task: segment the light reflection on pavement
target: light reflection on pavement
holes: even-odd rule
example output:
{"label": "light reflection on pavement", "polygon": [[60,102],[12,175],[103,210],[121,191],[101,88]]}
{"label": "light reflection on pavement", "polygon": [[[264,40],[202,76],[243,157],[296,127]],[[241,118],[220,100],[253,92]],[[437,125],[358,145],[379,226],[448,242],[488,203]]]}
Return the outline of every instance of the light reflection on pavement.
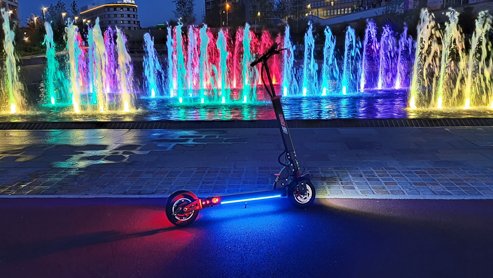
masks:
{"label": "light reflection on pavement", "polygon": [[[151,194],[168,195],[177,190],[187,189],[192,190],[200,196],[266,189],[270,188],[280,167],[277,161],[283,149],[278,130],[273,128],[238,129],[160,130],[117,130],[111,129],[89,130],[0,131],[0,195],[146,195]],[[437,128],[310,128],[290,129],[300,163],[312,176],[312,180],[317,186],[317,196],[323,198],[328,196],[386,198],[493,198],[493,127],[442,127]]]}

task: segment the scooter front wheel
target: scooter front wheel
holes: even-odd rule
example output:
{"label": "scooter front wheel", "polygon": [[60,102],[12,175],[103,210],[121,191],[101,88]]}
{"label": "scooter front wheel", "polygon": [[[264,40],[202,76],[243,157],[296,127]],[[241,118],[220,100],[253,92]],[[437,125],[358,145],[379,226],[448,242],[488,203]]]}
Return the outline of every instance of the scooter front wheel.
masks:
{"label": "scooter front wheel", "polygon": [[194,222],[197,217],[199,213],[198,209],[186,212],[182,211],[184,207],[198,199],[196,195],[189,191],[183,190],[179,191],[175,192],[168,198],[166,208],[166,215],[169,221],[173,224],[177,226],[186,226]]}
{"label": "scooter front wheel", "polygon": [[314,202],[316,195],[316,191],[314,186],[310,180],[304,180],[306,181],[301,181],[293,184],[289,186],[288,191],[288,198],[292,205],[298,208],[305,208],[310,206]]}

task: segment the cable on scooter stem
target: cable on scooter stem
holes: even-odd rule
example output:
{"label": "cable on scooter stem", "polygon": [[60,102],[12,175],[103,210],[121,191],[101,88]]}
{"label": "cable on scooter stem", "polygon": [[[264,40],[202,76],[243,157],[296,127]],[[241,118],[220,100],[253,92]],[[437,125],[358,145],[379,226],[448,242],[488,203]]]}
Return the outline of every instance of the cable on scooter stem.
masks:
{"label": "cable on scooter stem", "polygon": [[266,83],[264,79],[264,68],[267,68],[267,72],[268,71],[268,67],[267,63],[268,59],[272,57],[274,55],[278,54],[287,49],[277,49],[279,45],[275,42],[263,55],[249,65],[252,67],[256,66],[258,63],[262,63],[261,71],[260,76],[261,74],[261,79],[266,90],[271,98],[275,96],[275,92],[270,89],[274,90],[273,88],[269,88],[269,86],[272,86],[272,82],[269,75],[269,84]]}

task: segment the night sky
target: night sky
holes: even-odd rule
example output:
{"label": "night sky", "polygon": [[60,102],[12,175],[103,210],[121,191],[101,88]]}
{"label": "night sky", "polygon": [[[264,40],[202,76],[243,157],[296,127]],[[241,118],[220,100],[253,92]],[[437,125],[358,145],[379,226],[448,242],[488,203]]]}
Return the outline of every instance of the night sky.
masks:
{"label": "night sky", "polygon": [[[144,27],[154,26],[167,20],[175,18],[173,11],[175,7],[171,0],[137,0],[135,1],[139,8],[139,17],[141,22],[141,26]],[[19,4],[21,23],[24,27],[26,23],[26,18],[30,16],[33,13],[39,15],[43,14],[41,10],[43,6],[55,5],[58,0],[19,0]],[[202,22],[204,7],[204,0],[195,0],[196,5],[195,8],[195,15],[198,23]],[[77,0],[79,8],[86,5],[94,3],[97,4],[109,3],[116,0]],[[73,0],[65,0],[65,2],[68,9]]]}

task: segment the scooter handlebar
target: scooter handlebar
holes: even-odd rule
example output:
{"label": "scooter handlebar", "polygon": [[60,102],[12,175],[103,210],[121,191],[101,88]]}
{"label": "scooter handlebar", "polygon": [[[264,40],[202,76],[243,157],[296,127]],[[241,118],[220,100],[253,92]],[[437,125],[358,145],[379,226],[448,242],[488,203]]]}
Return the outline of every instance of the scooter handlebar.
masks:
{"label": "scooter handlebar", "polygon": [[277,50],[277,49],[279,45],[276,43],[274,43],[263,55],[249,65],[252,67],[256,66],[257,64],[266,60],[271,56],[274,54],[278,54],[284,49],[281,49]]}

